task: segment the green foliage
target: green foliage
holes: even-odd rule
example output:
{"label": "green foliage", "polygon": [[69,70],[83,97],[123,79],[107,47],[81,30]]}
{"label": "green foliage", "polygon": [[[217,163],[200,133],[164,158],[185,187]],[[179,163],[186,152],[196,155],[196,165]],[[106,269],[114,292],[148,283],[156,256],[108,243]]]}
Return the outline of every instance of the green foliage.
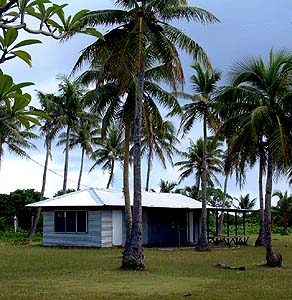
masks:
{"label": "green foliage", "polygon": [[36,117],[49,118],[46,114],[29,106],[31,99],[30,95],[22,92],[22,88],[33,85],[33,83],[29,82],[24,82],[15,84],[12,77],[3,73],[0,69],[0,124],[9,122],[13,123],[17,122],[18,124],[23,126],[27,129],[30,129],[31,124],[40,125],[40,123]]}
{"label": "green foliage", "polygon": [[[17,42],[19,30],[24,30],[31,34],[36,34],[49,36],[55,39],[67,39],[75,33],[80,32],[92,35],[98,38],[104,38],[101,34],[93,28],[82,29],[82,18],[90,11],[86,10],[79,11],[73,16],[65,17],[64,10],[67,4],[59,5],[55,4],[48,0],[25,1],[5,0],[1,0],[0,5],[1,10],[0,17],[0,27],[2,30],[2,36],[0,33],[0,64],[17,57],[31,66],[31,58],[30,54],[21,48],[39,43],[41,41],[34,39],[28,39]],[[10,149],[20,155],[27,156],[26,152],[18,145],[27,146],[31,146],[27,140],[22,135],[33,137],[32,133],[28,131],[24,133],[21,131],[23,126],[29,131],[32,123],[39,126],[41,125],[37,117],[48,118],[45,114],[29,107],[31,96],[22,92],[22,88],[30,85],[33,83],[26,82],[19,84],[14,84],[11,76],[5,74],[0,70],[0,126],[1,131],[0,142],[0,162],[3,152],[3,145],[5,142],[10,144]],[[18,144],[15,148],[11,141],[17,139]],[[29,26],[33,23],[33,28]],[[6,141],[10,139],[10,143]]]}
{"label": "green foliage", "polygon": [[164,181],[163,179],[160,179],[159,188],[160,188],[160,192],[163,193],[169,193],[173,192],[174,189],[177,185],[177,183],[175,182]]}
{"label": "green foliage", "polygon": [[[178,171],[182,172],[180,173],[180,182],[189,176],[194,175],[196,188],[199,189],[201,185],[202,167],[203,159],[202,161],[203,153],[203,139],[199,138],[195,143],[190,139],[190,145],[187,149],[187,151],[182,153],[182,155],[185,159],[181,161],[176,162],[175,165],[180,167]],[[216,173],[222,173],[222,161],[223,153],[221,147],[221,142],[217,140],[212,137],[208,137],[207,142],[206,162],[207,170],[207,175],[206,173],[207,181],[207,187],[214,187],[215,182],[220,185],[220,183],[216,176]]]}
{"label": "green foliage", "polygon": [[225,195],[223,191],[219,188],[208,188],[207,190],[207,194],[208,204],[214,207],[231,207],[232,202],[233,198],[231,196],[227,194]]}
{"label": "green foliage", "polygon": [[[65,194],[63,190],[61,190],[63,189],[59,190],[52,196],[54,197],[61,196]],[[74,189],[70,188],[66,190],[66,194],[71,193],[77,191]]]}
{"label": "green foliage", "polygon": [[194,199],[198,201],[201,201],[201,191],[195,186],[187,186],[183,188],[178,188],[173,192],[178,193],[179,193]]}
{"label": "green foliage", "polygon": [[[25,244],[29,244],[31,239],[26,237],[27,235],[27,231],[20,228],[15,232],[10,229],[11,230],[0,231],[0,244],[19,245]],[[42,233],[36,233],[33,238],[33,241],[31,242],[39,244],[42,242]]]}
{"label": "green foliage", "polygon": [[139,259],[138,259],[134,257],[124,257],[123,262],[123,266],[121,266],[125,269],[134,270],[139,270],[139,268],[140,264]]}
{"label": "green foliage", "polygon": [[96,145],[98,146],[97,150],[93,151],[90,157],[90,159],[94,162],[92,166],[88,172],[92,172],[97,166],[101,166],[101,170],[109,172],[109,177],[106,188],[109,188],[112,182],[114,174],[115,166],[116,161],[123,161],[124,149],[123,145],[124,139],[123,132],[120,124],[116,123],[113,123],[108,130],[105,137],[97,140]]}
{"label": "green foliage", "polygon": [[43,118],[47,118],[46,114],[29,106],[31,99],[30,95],[22,92],[22,88],[32,85],[34,83],[28,82],[24,82],[15,84],[12,77],[3,73],[0,69],[0,162],[4,151],[3,145],[6,144],[9,150],[20,156],[27,156],[25,150],[31,148],[35,148],[35,144],[31,144],[29,140],[37,137],[37,135],[31,131],[31,125],[41,125],[37,117],[42,116]]}
{"label": "green foliage", "polygon": [[292,229],[291,231],[291,227],[290,229],[289,227],[287,232],[282,226],[278,226],[277,224],[273,224],[272,226],[272,230],[271,230],[273,234],[288,235],[289,235],[290,232],[291,234]]}
{"label": "green foliage", "polygon": [[31,61],[31,57],[29,53],[25,51],[18,49],[19,48],[39,43],[41,43],[41,41],[34,39],[30,39],[24,40],[13,45],[16,41],[18,37],[18,30],[14,28],[10,28],[6,29],[2,29],[3,33],[3,34],[0,38],[0,54],[2,51],[0,62],[0,64],[4,62],[13,58],[17,57],[21,59],[31,67],[32,66]]}
{"label": "green foliage", "polygon": [[4,194],[0,194],[0,230],[8,230],[13,228],[13,220],[16,215],[18,219],[18,226],[24,230],[28,230],[31,226],[32,212],[30,208],[25,207],[25,205],[35,202],[39,201],[40,197],[40,193],[35,191],[32,189],[28,189],[24,190],[17,190],[8,194],[10,195]]}
{"label": "green foliage", "polygon": [[[254,212],[256,213],[246,213],[245,216],[245,227],[246,235],[255,235],[259,233],[260,226],[259,225],[259,216],[258,212]],[[215,214],[211,213],[209,216],[209,229],[210,235],[214,235],[216,231],[216,219]],[[235,215],[231,213],[229,213],[228,221],[229,225],[229,235],[235,235]],[[243,235],[244,233],[243,222],[243,218],[242,214],[238,214],[237,217],[237,225],[238,223],[237,231],[238,235]],[[227,227],[227,214],[226,211],[224,217],[224,221],[222,229],[222,235],[226,235],[228,234]]]}
{"label": "green foliage", "polygon": [[278,191],[273,194],[273,197],[277,195],[278,199],[277,206],[273,207],[272,206],[272,211],[273,223],[277,226],[282,226],[283,230],[282,231],[283,234],[289,234],[288,227],[290,224],[291,226],[292,218],[292,196],[288,195],[288,191],[287,191],[283,193]]}
{"label": "green foliage", "polygon": [[248,194],[244,195],[246,196],[240,195],[239,199],[238,199],[234,197],[234,201],[235,199],[238,203],[238,206],[236,206],[237,208],[242,209],[253,209],[256,203],[256,198],[252,199],[250,199],[250,195]]}
{"label": "green foliage", "polygon": [[3,73],[1,69],[0,71],[0,97],[1,95],[0,101],[2,102],[3,101],[8,105],[9,100],[14,99],[30,100],[30,95],[22,93],[22,88],[33,85],[33,83],[31,82],[26,82],[15,84],[12,77],[8,75]]}
{"label": "green foliage", "polygon": [[0,28],[5,29],[7,37],[3,37],[7,41],[6,45],[10,46],[16,39],[18,30],[23,30],[29,33],[49,36],[55,39],[67,39],[76,33],[81,33],[94,36],[103,40],[103,35],[94,28],[83,29],[83,24],[82,19],[90,10],[84,9],[72,15],[66,16],[64,9],[68,4],[64,4],[58,5],[48,0],[24,1],[8,1],[3,0],[1,7],[2,10],[0,18]]}

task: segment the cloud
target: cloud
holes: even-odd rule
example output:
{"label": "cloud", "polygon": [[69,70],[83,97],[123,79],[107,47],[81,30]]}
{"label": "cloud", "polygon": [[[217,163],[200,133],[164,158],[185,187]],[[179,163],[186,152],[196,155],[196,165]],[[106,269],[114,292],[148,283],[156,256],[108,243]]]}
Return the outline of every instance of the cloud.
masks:
{"label": "cloud", "polygon": [[[0,173],[0,178],[1,186],[0,193],[8,194],[17,189],[34,189],[37,191],[41,191],[43,173],[44,155],[40,154],[34,154],[32,160],[12,156],[8,157],[5,156],[2,162]],[[55,160],[49,162],[47,176],[47,182],[45,192],[45,197],[52,197],[57,191],[62,189],[63,183],[63,162],[61,162],[59,157],[59,162],[53,161]],[[92,172],[93,173],[88,174],[88,169],[85,168],[82,177],[82,188],[96,187],[99,188],[105,188],[108,179],[108,175],[97,169]],[[79,161],[71,161],[69,167],[69,171],[67,188],[77,189],[77,184],[79,173]]]}

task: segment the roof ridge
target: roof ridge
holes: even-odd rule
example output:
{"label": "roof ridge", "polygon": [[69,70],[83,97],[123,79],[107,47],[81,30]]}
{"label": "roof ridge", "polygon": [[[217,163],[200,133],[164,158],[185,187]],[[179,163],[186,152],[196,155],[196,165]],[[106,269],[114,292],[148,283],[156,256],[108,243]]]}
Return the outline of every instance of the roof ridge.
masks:
{"label": "roof ridge", "polygon": [[100,204],[105,205],[105,204],[99,196],[96,190],[98,190],[98,188],[91,188],[89,189],[88,190],[88,191],[91,196],[96,203],[96,204]]}

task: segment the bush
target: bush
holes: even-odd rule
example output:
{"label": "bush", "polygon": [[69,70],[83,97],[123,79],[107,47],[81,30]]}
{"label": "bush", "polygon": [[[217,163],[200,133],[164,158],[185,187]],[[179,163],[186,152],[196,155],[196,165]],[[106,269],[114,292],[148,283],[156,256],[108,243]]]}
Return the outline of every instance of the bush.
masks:
{"label": "bush", "polygon": [[[259,232],[260,227],[259,226],[259,216],[258,212],[254,213],[247,213],[245,216],[245,231],[246,235],[250,235],[255,234],[256,236]],[[209,225],[210,235],[211,235],[215,234],[216,230],[216,219],[214,214],[210,214],[209,217]],[[235,217],[233,214],[229,214],[229,235],[235,235]],[[243,225],[243,221],[242,214],[237,216],[237,233],[238,235],[242,235],[244,234]],[[227,215],[225,214],[224,218],[224,222],[222,230],[222,235],[227,235]]]}
{"label": "bush", "polygon": [[[283,228],[282,226],[278,226],[273,224],[272,229],[272,233],[275,234],[287,235],[287,234]],[[288,228],[288,232],[291,233],[291,228]]]}
{"label": "bush", "polygon": [[[16,231],[18,232],[15,232],[11,230],[4,231],[0,231],[0,245],[1,243],[8,244],[26,244],[30,243],[30,239],[26,237],[28,232],[20,228]],[[40,233],[36,233],[33,238],[33,242],[37,243],[41,243],[42,241],[42,234]]]}
{"label": "bush", "polygon": [[17,216],[18,220],[18,225],[26,230],[30,230],[32,220],[32,216],[35,212],[35,210],[31,210],[30,208],[26,207],[26,205],[40,200],[40,193],[35,191],[32,189],[18,190],[20,189],[10,193],[9,195],[5,194],[0,194],[0,230],[5,231],[10,228],[13,228],[14,216]]}

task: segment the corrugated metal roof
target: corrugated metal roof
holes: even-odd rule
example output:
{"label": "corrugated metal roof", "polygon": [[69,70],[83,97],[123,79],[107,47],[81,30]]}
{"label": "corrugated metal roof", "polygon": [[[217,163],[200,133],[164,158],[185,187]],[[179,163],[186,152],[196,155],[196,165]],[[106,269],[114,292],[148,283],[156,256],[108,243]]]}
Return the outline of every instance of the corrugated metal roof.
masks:
{"label": "corrugated metal roof", "polygon": [[71,206],[102,206],[104,205],[102,201],[97,197],[93,196],[93,194],[91,190],[82,190],[84,191],[79,191],[70,193],[49,199],[37,202],[28,205],[26,206],[33,207],[51,207],[66,206],[64,207]]}
{"label": "corrugated metal roof", "polygon": [[146,207],[154,207],[175,208],[188,208],[197,209],[201,208],[202,203],[198,201],[188,197],[181,194],[173,193],[159,193],[147,192],[143,192],[142,197],[142,205]]}
{"label": "corrugated metal roof", "polygon": [[[95,189],[85,189],[87,190],[78,191],[42,201],[37,202],[27,205],[29,207],[81,207],[88,206],[92,207],[99,206],[124,206],[124,201],[123,192],[115,190]],[[145,207],[168,208],[180,208],[201,209],[201,202],[180,194],[172,193],[164,193],[146,192],[142,192],[142,206]]]}

